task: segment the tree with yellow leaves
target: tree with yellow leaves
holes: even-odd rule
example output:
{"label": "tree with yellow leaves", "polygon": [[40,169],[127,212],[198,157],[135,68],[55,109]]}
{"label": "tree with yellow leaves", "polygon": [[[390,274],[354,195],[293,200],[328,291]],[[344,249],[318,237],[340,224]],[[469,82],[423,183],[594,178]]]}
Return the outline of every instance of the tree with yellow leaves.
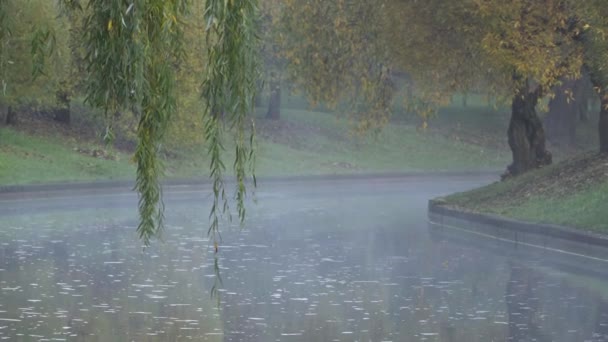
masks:
{"label": "tree with yellow leaves", "polygon": [[[291,62],[292,75],[311,98],[332,101],[354,94],[356,99],[365,99],[367,103],[381,103],[382,96],[360,96],[359,89],[371,89],[370,95],[382,93],[382,83],[373,78],[382,74],[385,67],[407,74],[413,101],[425,117],[454,93],[482,87],[494,95],[510,99],[512,111],[508,133],[509,145],[513,153],[513,162],[508,169],[508,175],[516,175],[552,162],[551,153],[546,149],[544,129],[536,111],[539,100],[550,93],[552,88],[563,76],[578,77],[582,64],[582,49],[575,41],[573,28],[570,24],[571,11],[563,0],[518,0],[507,2],[497,0],[419,1],[385,0],[372,3],[361,0],[329,2],[286,2],[290,8],[285,19],[288,34],[286,56]],[[368,111],[364,120],[382,124],[386,119],[374,115],[375,111]]]}
{"label": "tree with yellow leaves", "polygon": [[310,99],[313,104],[322,102],[334,107],[341,102],[351,103],[350,111],[357,119],[359,130],[365,130],[380,127],[388,121],[394,89],[391,68],[388,64],[387,45],[380,38],[382,18],[382,13],[379,8],[380,3],[365,1],[326,1],[318,0],[306,1],[288,0],[283,2],[284,10],[278,28],[282,56],[289,61],[287,69],[289,80]]}

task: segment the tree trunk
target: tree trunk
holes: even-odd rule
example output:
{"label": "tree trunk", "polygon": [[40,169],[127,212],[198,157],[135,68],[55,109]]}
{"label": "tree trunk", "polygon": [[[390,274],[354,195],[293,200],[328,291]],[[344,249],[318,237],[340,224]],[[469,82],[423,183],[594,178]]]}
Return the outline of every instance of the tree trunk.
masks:
{"label": "tree trunk", "polygon": [[5,121],[6,125],[16,125],[17,123],[17,113],[14,111],[12,106],[8,106]]}
{"label": "tree trunk", "polygon": [[602,94],[598,128],[599,132],[600,150],[601,153],[608,153],[608,94]]}
{"label": "tree trunk", "polygon": [[601,153],[608,153],[608,83],[603,76],[601,69],[594,69],[588,64],[589,75],[591,82],[596,90],[597,90],[600,98],[600,108],[598,128],[599,138],[599,148]]}
{"label": "tree trunk", "polygon": [[56,108],[54,111],[54,120],[63,124],[69,125],[71,121],[70,109],[69,106],[66,108]]}
{"label": "tree trunk", "polygon": [[270,85],[270,94],[268,111],[266,117],[267,119],[278,120],[280,119],[281,92],[280,86],[280,82],[272,82]]}
{"label": "tree trunk", "polygon": [[65,91],[57,91],[57,103],[58,107],[54,111],[54,120],[64,124],[69,125],[71,121],[71,117],[70,102],[69,94]]}
{"label": "tree trunk", "polygon": [[[555,97],[550,100],[548,105],[549,112],[545,120],[547,139],[553,143],[574,146],[576,142],[576,125],[578,120],[580,107],[579,101],[585,101],[587,99],[577,98],[577,81],[568,80],[564,80],[562,85],[555,90]],[[567,92],[574,94],[574,98],[568,95]]]}
{"label": "tree trunk", "polygon": [[539,286],[542,280],[542,275],[535,270],[511,263],[509,265],[510,276],[506,286],[505,300],[508,322],[507,341],[535,341],[544,342],[553,340],[542,330],[537,317],[542,311],[542,307],[537,299],[539,294]]}
{"label": "tree trunk", "polygon": [[512,98],[512,113],[510,123],[508,130],[508,140],[510,148],[512,152],[513,160],[512,164],[508,167],[507,172],[503,177],[516,176],[533,169],[547,165],[552,163],[552,154],[546,149],[545,142],[545,134],[542,123],[536,112],[536,107],[540,93],[540,89],[530,93],[526,85]]}
{"label": "tree trunk", "polygon": [[579,120],[585,123],[589,121],[589,104],[591,96],[595,92],[592,88],[589,75],[585,72],[583,72],[581,77],[576,83],[574,95],[578,105],[577,107],[578,111]]}

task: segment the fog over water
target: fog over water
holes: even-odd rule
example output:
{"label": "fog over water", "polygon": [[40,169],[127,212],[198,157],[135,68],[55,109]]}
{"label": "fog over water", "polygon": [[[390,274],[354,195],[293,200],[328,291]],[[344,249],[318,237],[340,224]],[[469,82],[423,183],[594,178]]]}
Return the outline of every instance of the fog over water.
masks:
{"label": "fog over water", "polygon": [[166,191],[167,223],[162,239],[144,252],[136,234],[135,198],[130,194],[82,194],[52,198],[3,200],[0,230],[0,341],[430,341],[604,341],[608,335],[608,281],[548,267],[542,256],[522,258],[518,251],[484,248],[482,244],[456,242],[428,230],[426,207],[428,198],[470,188],[490,181],[489,177],[408,178],[289,182],[267,184],[257,192],[257,204],[250,203],[246,227],[241,230],[236,223],[223,228],[219,257],[222,284],[217,298],[210,295],[215,280],[213,250],[206,236],[208,189],[174,188]]}

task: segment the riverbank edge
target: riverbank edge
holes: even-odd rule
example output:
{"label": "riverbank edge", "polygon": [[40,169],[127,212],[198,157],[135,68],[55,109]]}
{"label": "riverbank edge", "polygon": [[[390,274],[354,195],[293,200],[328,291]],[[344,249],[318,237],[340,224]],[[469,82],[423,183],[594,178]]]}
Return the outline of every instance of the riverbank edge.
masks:
{"label": "riverbank edge", "polygon": [[446,235],[454,234],[493,241],[498,245],[505,246],[516,249],[533,249],[549,255],[570,259],[575,262],[577,266],[583,265],[590,270],[599,267],[603,269],[608,269],[608,235],[581,230],[576,228],[557,225],[528,222],[495,215],[467,211],[448,206],[439,199],[433,199],[428,202],[428,218],[430,226],[435,232],[443,233],[449,231]]}
{"label": "riverbank edge", "polygon": [[[499,175],[499,171],[491,170],[483,171],[437,171],[425,172],[425,171],[385,173],[341,174],[312,175],[308,176],[287,176],[265,177],[257,177],[256,180],[258,186],[268,183],[303,182],[316,181],[349,181],[379,179],[430,178],[447,177],[491,177]],[[12,185],[0,185],[0,195],[11,194],[28,194],[67,191],[108,190],[124,190],[131,191],[135,185],[135,180],[116,180],[112,181],[85,182],[34,184]],[[168,179],[161,181],[163,187],[196,186],[204,186],[212,184],[212,180],[207,178],[197,178],[195,179]],[[225,177],[225,183],[230,185],[235,183],[234,177]],[[253,185],[253,180],[249,179],[248,184]]]}

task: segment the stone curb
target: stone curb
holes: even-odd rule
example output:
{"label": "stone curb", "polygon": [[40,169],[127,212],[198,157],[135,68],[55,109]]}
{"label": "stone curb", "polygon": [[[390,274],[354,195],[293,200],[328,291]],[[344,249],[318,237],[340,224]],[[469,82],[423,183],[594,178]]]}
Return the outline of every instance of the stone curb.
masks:
{"label": "stone curb", "polygon": [[428,207],[428,217],[430,223],[444,230],[458,230],[485,238],[508,243],[515,247],[529,247],[563,255],[585,262],[591,262],[604,268],[608,267],[608,235],[600,234],[563,226],[548,224],[539,224],[512,219],[499,216],[472,212],[468,212],[448,207],[439,200],[430,200]]}
{"label": "stone curb", "polygon": [[[335,174],[308,176],[263,177],[257,177],[257,185],[265,183],[300,182],[315,181],[345,181],[372,179],[428,178],[441,177],[489,177],[498,175],[499,171],[488,171],[466,172],[424,172],[390,173],[350,174],[341,175]],[[0,194],[32,193],[66,191],[105,190],[115,189],[132,190],[135,185],[135,180],[120,180],[118,181],[80,182],[70,183],[29,184],[25,185],[8,185],[0,186]],[[164,187],[183,186],[200,186],[211,185],[210,179],[170,179],[162,182]],[[234,184],[234,177],[226,177],[225,184]]]}

